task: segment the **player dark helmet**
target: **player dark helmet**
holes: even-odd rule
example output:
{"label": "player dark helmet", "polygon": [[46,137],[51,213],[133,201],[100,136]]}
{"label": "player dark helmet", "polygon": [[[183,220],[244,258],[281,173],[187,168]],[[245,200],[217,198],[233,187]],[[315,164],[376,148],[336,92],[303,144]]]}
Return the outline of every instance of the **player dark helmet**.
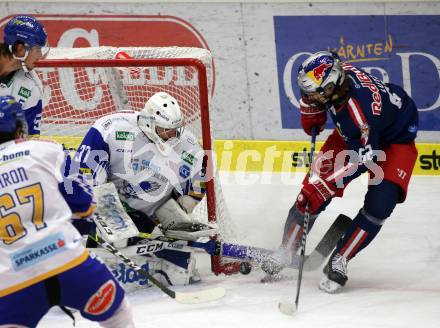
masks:
{"label": "player dark helmet", "polygon": [[308,96],[319,95],[328,101],[331,100],[332,96],[342,85],[345,79],[345,75],[339,57],[333,53],[325,51],[320,51],[309,56],[299,67],[297,79],[297,83],[301,90],[302,94]]}
{"label": "player dark helmet", "polygon": [[[19,60],[25,73],[31,69],[26,66],[25,61],[34,47],[38,47],[41,52],[41,58],[44,58],[47,54],[49,50],[47,39],[47,34],[43,25],[35,18],[31,16],[21,15],[12,18],[6,25],[4,29],[4,44],[7,45],[10,52],[15,59]],[[25,49],[24,54],[19,56],[16,48],[18,44],[23,44]]]}
{"label": "player dark helmet", "polygon": [[24,132],[27,131],[27,126],[24,112],[20,103],[15,100],[13,96],[0,96],[0,143],[15,139],[19,135],[23,135]]}
{"label": "player dark helmet", "polygon": [[12,18],[6,25],[4,29],[4,43],[9,45],[10,47],[14,46],[17,42],[21,42],[25,45],[26,49],[30,49],[35,46],[44,47],[47,45],[47,35],[44,26],[35,18],[31,16],[20,15]]}

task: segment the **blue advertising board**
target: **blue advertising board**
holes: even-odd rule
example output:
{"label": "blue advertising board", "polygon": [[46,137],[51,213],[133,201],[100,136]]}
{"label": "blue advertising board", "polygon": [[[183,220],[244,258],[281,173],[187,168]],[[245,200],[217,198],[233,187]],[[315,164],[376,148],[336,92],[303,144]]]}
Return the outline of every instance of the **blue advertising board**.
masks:
{"label": "blue advertising board", "polygon": [[335,51],[345,61],[370,72],[382,80],[400,85],[413,97],[419,109],[420,117],[419,130],[440,131],[440,15],[391,15],[389,16],[274,16],[274,23],[281,115],[283,128],[301,128],[298,110],[299,90],[296,84],[296,78],[298,67],[309,54],[321,50]]}

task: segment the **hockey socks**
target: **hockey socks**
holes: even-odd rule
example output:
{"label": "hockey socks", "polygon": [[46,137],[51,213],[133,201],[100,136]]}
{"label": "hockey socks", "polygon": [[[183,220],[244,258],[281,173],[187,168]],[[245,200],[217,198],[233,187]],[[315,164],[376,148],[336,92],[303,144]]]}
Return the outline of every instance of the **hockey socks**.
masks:
{"label": "hockey socks", "polygon": [[319,284],[319,288],[324,291],[331,294],[339,292],[348,279],[347,272],[347,265],[349,260],[353,258],[356,254],[370,243],[381,229],[381,225],[376,224],[378,221],[372,222],[372,217],[366,213],[364,209],[361,210],[348,228],[343,238],[338,243],[337,247],[330,257],[328,262],[324,269],[324,277]]}
{"label": "hockey socks", "polygon": [[[295,203],[289,211],[288,216],[285,223],[283,236],[282,247],[287,250],[291,250],[294,254],[297,251],[303,232],[304,214],[299,211]],[[309,223],[309,232],[310,232],[315,222],[317,215],[311,215]]]}
{"label": "hockey socks", "polygon": [[354,219],[352,224],[347,230],[343,239],[337,244],[337,251],[349,261],[360,251],[368,245],[375,237],[381,228],[385,221],[391,214],[397,204],[400,190],[397,185],[384,179],[379,185],[371,185],[365,197],[364,207],[360,210],[358,214]]}
{"label": "hockey socks", "polygon": [[364,209],[362,209],[354,219],[352,224],[347,230],[343,238],[339,241],[336,249],[339,254],[344,257],[348,260],[352,259],[355,255],[369,244],[375,237],[380,230],[382,226],[377,224],[377,222],[371,222],[372,217],[366,213]]}

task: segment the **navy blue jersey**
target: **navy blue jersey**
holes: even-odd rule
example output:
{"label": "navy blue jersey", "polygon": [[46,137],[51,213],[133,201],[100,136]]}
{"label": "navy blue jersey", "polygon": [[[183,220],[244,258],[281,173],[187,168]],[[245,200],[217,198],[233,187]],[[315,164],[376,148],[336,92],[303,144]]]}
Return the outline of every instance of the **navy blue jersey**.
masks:
{"label": "navy blue jersey", "polygon": [[382,150],[392,144],[407,143],[413,141],[416,137],[418,126],[418,115],[417,108],[414,102],[401,87],[391,84],[386,84],[362,70],[347,64],[342,65],[350,84],[349,99],[339,108],[331,107],[329,111],[334,122],[347,144],[349,150],[352,150],[359,154],[365,153],[365,150]]}

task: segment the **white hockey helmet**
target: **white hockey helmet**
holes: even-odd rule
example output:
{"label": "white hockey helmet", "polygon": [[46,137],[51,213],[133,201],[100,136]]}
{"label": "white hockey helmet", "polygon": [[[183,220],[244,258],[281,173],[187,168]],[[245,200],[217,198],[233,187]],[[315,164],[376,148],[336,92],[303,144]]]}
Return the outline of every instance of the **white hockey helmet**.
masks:
{"label": "white hockey helmet", "polygon": [[184,116],[180,109],[178,101],[166,92],[158,92],[148,99],[144,107],[141,111],[138,117],[138,126],[147,137],[158,146],[159,150],[163,151],[164,143],[171,139],[179,139],[184,130]]}

